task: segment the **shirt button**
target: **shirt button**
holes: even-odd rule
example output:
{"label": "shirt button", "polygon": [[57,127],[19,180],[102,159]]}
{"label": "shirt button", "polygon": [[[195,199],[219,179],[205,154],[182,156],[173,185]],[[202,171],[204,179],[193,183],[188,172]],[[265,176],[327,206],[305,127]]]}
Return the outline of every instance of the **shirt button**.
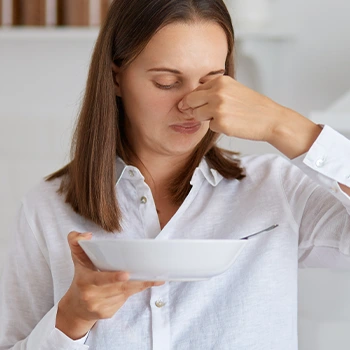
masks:
{"label": "shirt button", "polygon": [[155,301],[155,305],[159,308],[163,307],[165,305],[165,301],[164,303],[161,299],[157,299],[159,300]]}
{"label": "shirt button", "polygon": [[316,164],[317,167],[322,167],[324,165],[325,161],[324,159],[318,159],[315,164]]}
{"label": "shirt button", "polygon": [[144,196],[142,196],[140,200],[142,204],[148,203],[147,202],[147,198]]}
{"label": "shirt button", "polygon": [[129,175],[130,177],[134,177],[135,174],[133,170],[129,170]]}
{"label": "shirt button", "polygon": [[339,190],[335,187],[331,188],[331,190],[333,193],[337,193],[338,191]]}

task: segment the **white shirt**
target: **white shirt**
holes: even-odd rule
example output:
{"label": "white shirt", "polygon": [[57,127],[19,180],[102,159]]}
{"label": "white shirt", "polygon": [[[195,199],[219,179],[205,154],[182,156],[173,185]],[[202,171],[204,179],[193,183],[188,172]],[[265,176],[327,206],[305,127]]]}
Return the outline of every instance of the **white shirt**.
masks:
{"label": "white shirt", "polygon": [[[348,269],[350,265],[350,198],[339,188],[337,181],[350,187],[350,141],[330,128],[326,126],[307,154],[290,161],[275,155],[248,156],[242,158],[242,164],[246,169],[247,177],[241,181],[224,179],[217,171],[210,169],[204,158],[191,179],[192,189],[178,211],[161,231],[151,192],[139,170],[118,160],[117,166],[119,177],[115,188],[124,218],[122,222],[123,230],[120,234],[110,234],[75,213],[56,192],[59,186],[59,179],[52,182],[41,182],[24,197],[12,232],[13,240],[8,259],[2,275],[0,294],[0,349],[55,350],[91,349],[96,350],[199,350],[255,350],[296,350],[298,345],[297,336],[297,284],[298,266],[305,267],[323,266]],[[133,295],[111,319],[98,321],[85,338],[74,342],[55,328],[57,304],[70,286],[74,271],[66,236],[72,230],[93,232],[93,239],[146,238],[162,239],[185,238],[237,239],[247,234],[261,230],[273,224],[280,224],[275,230],[252,237],[233,265],[224,273],[205,281],[189,282],[169,282]],[[156,307],[156,301],[164,302],[163,307]]]}

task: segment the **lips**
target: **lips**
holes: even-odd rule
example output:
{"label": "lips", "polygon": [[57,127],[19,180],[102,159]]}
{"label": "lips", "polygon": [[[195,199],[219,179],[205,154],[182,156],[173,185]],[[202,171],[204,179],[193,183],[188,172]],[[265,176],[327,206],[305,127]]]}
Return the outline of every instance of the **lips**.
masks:
{"label": "lips", "polygon": [[185,123],[171,125],[170,128],[177,132],[185,134],[191,134],[196,132],[200,129],[201,125],[201,123],[199,122],[183,122]]}
{"label": "lips", "polygon": [[185,123],[175,124],[171,126],[176,126],[186,128],[192,128],[198,126],[200,126],[201,123],[199,122],[183,122]]}

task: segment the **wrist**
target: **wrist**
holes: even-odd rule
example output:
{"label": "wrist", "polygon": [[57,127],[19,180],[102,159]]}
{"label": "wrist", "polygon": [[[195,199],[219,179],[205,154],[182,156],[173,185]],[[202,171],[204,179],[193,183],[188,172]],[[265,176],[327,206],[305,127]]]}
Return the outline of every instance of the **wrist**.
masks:
{"label": "wrist", "polygon": [[75,312],[75,308],[69,300],[67,293],[60,301],[58,305],[57,313],[56,318],[56,328],[63,332],[67,336],[73,340],[76,340],[84,337],[93,326],[97,320],[86,320],[78,316]]}
{"label": "wrist", "polygon": [[295,158],[309,151],[310,148],[321,132],[322,128],[307,118],[296,112],[286,107],[280,106],[276,120],[276,124],[273,128],[268,142],[277,149],[291,159]]}

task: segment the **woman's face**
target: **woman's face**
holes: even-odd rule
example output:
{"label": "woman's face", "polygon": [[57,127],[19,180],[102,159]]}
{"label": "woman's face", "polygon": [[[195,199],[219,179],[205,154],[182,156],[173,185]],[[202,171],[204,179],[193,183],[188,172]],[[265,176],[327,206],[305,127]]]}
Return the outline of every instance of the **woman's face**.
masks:
{"label": "woman's face", "polygon": [[194,120],[189,112],[181,112],[178,108],[178,104],[184,96],[192,91],[201,84],[224,74],[225,64],[228,48],[226,35],[223,29],[217,24],[213,22],[200,22],[187,24],[179,22],[165,26],[155,34],[142,52],[128,67],[117,74],[117,94],[122,98],[126,115],[126,130],[128,139],[137,155],[142,159],[154,155],[177,156],[186,156],[190,154],[209,129],[209,121],[200,123]]}

